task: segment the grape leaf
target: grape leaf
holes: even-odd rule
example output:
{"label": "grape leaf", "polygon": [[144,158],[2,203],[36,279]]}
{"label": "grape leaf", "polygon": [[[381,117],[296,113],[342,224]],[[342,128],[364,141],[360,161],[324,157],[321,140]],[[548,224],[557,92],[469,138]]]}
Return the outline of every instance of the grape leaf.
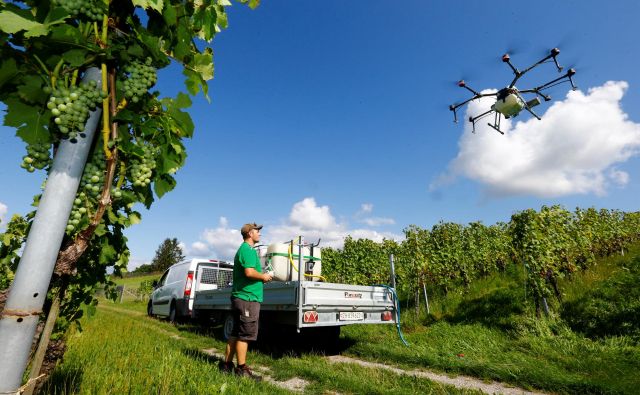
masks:
{"label": "grape leaf", "polygon": [[12,79],[14,76],[18,74],[18,70],[17,65],[15,60],[11,58],[4,60],[0,64],[0,87],[4,86],[4,83]]}
{"label": "grape leaf", "polygon": [[115,249],[109,242],[109,238],[101,238],[101,247],[99,256],[99,260],[100,264],[105,265],[111,265],[117,256],[117,253]]}
{"label": "grape leaf", "polygon": [[134,6],[136,6],[140,7],[144,9],[150,8],[158,12],[162,13],[164,7],[164,3],[163,0],[133,0],[132,2]]}
{"label": "grape leaf", "polygon": [[67,51],[62,54],[63,59],[72,67],[76,67],[80,66],[85,62],[85,58],[87,53],[87,51],[83,49],[74,49]]}
{"label": "grape leaf", "polygon": [[184,68],[182,73],[187,77],[185,81],[185,85],[187,88],[188,92],[194,96],[199,93],[201,89],[206,99],[210,102],[210,99],[208,95],[208,86],[206,82],[202,78],[200,74],[190,69]]}
{"label": "grape leaf", "polygon": [[195,54],[194,59],[191,65],[195,71],[199,73],[203,81],[207,81],[212,79],[214,74],[213,54],[210,48],[207,48],[204,53],[199,54]]}
{"label": "grape leaf", "polygon": [[16,14],[13,11],[5,10],[0,12],[0,30],[11,34],[16,33],[20,31],[35,29],[43,26],[42,24],[25,18]]}
{"label": "grape leaf", "polygon": [[4,118],[4,125],[17,128],[16,135],[28,144],[34,144],[39,142],[49,134],[44,124],[48,122],[41,112],[40,106],[32,106],[27,104],[16,98],[9,98],[4,101],[7,106],[6,110],[6,114]]}
{"label": "grape leaf", "polygon": [[160,198],[165,194],[170,191],[174,189],[176,185],[176,182],[174,178],[167,174],[161,174],[160,176],[155,178],[154,183],[154,188],[156,195]]}
{"label": "grape leaf", "polygon": [[18,87],[17,91],[20,98],[27,102],[34,103],[41,103],[45,101],[47,96],[42,90],[42,85],[43,81],[40,77],[36,75],[30,74],[23,76],[24,83]]}
{"label": "grape leaf", "polygon": [[42,36],[48,34],[51,26],[58,24],[64,23],[69,14],[65,13],[61,13],[59,8],[56,8],[51,15],[56,18],[44,24],[28,19],[8,10],[4,10],[0,12],[0,30],[13,34],[22,31],[26,31],[24,35],[27,38]]}

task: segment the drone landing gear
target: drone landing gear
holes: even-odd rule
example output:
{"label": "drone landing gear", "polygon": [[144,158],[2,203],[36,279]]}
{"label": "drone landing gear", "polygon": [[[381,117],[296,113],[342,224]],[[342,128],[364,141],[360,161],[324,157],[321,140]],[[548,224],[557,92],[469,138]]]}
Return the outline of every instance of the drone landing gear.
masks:
{"label": "drone landing gear", "polygon": [[500,113],[496,111],[495,113],[494,124],[488,123],[487,124],[499,133],[503,135],[504,135],[504,131],[503,133],[500,129],[501,114]]}

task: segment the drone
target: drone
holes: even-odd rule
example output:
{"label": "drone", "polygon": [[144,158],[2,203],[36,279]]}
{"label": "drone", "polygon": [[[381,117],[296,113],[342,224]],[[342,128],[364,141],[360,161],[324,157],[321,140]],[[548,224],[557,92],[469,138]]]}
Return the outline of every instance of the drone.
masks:
{"label": "drone", "polygon": [[[475,133],[475,126],[477,121],[494,113],[494,121],[488,125],[504,136],[504,132],[500,130],[500,123],[502,116],[506,119],[516,117],[521,111],[525,110],[539,120],[542,119],[531,109],[541,103],[540,98],[546,101],[550,101],[551,97],[543,92],[544,90],[565,82],[569,82],[573,90],[577,89],[572,78],[576,72],[574,68],[570,68],[561,76],[546,83],[531,89],[520,90],[515,86],[516,82],[528,72],[540,65],[548,62],[552,60],[560,74],[564,69],[558,64],[557,57],[561,51],[557,48],[553,48],[548,55],[524,70],[520,70],[512,64],[509,54],[504,54],[501,60],[510,67],[515,76],[508,86],[493,93],[480,93],[468,86],[464,80],[458,81],[457,85],[470,91],[474,96],[458,104],[449,105],[449,109],[454,113],[454,122],[458,123],[457,114],[457,110],[462,106],[478,98],[496,96],[496,101],[489,110],[474,117],[469,117],[469,121],[473,124],[473,133]],[[525,100],[524,94],[534,94],[535,96],[529,100]]]}

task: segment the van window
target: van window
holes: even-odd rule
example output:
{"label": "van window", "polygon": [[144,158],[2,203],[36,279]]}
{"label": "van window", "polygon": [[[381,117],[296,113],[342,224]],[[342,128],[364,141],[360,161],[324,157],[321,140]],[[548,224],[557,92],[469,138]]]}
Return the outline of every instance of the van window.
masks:
{"label": "van window", "polygon": [[167,283],[172,283],[183,280],[185,277],[186,279],[186,273],[187,265],[180,265],[174,267],[170,269],[170,272],[167,281]]}
{"label": "van window", "polygon": [[167,270],[163,275],[159,281],[158,284],[162,286],[166,284],[166,281],[168,276],[169,270]]}

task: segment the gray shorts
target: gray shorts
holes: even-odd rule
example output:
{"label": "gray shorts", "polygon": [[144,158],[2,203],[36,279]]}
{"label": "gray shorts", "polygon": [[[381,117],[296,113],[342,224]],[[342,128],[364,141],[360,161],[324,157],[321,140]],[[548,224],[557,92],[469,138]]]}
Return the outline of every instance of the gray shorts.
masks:
{"label": "gray shorts", "polygon": [[255,302],[247,301],[237,298],[231,298],[232,308],[234,323],[233,328],[231,332],[231,336],[243,341],[254,341],[257,339],[260,308],[260,302]]}

